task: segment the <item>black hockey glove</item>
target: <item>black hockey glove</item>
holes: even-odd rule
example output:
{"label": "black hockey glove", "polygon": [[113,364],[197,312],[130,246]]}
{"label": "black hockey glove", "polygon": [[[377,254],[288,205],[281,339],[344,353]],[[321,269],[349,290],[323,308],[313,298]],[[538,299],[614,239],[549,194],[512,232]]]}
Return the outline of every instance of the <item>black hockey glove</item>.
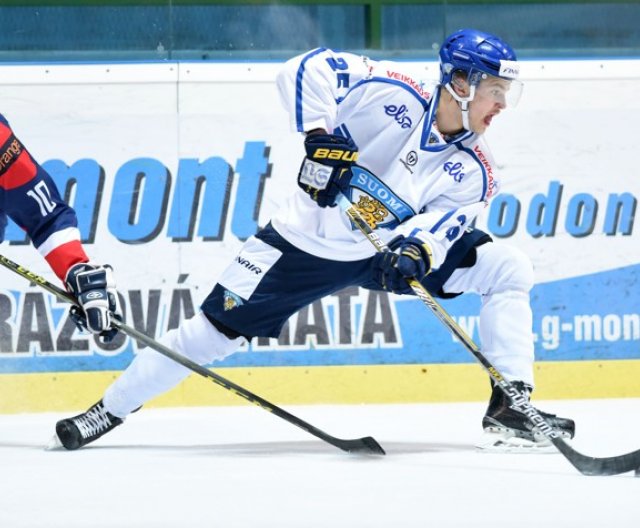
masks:
{"label": "black hockey glove", "polygon": [[414,278],[421,282],[431,270],[432,255],[430,247],[420,239],[413,237],[398,236],[389,243],[390,252],[378,253],[373,257],[373,280],[380,285],[383,290],[399,294],[412,294],[413,291],[406,279]]}
{"label": "black hockey glove", "polygon": [[350,167],[358,160],[358,149],[352,139],[329,134],[316,134],[307,136],[304,143],[307,154],[301,166],[298,177],[298,185],[321,207],[335,207],[339,193],[347,191],[351,177]]}
{"label": "black hockey glove", "polygon": [[117,333],[117,329],[111,327],[111,320],[112,316],[122,321],[122,312],[111,267],[83,263],[74,265],[67,273],[65,281],[67,288],[75,297],[81,310],[74,306],[70,311],[70,316],[80,330],[87,330],[94,334],[98,334],[104,343],[110,342]]}

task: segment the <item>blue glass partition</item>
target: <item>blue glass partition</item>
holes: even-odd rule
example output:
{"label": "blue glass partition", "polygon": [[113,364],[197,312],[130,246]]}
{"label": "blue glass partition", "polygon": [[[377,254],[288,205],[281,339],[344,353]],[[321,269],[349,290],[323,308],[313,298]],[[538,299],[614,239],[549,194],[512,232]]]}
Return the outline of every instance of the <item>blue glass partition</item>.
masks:
{"label": "blue glass partition", "polygon": [[446,34],[462,27],[475,27],[498,34],[510,42],[522,56],[537,57],[639,56],[640,50],[640,4],[637,0],[628,2],[562,2],[514,0],[510,2],[442,0],[327,0],[320,2],[301,0],[264,1],[198,0],[0,0],[0,17],[5,22],[0,38],[0,61],[203,60],[263,60],[280,59],[319,46],[363,52],[379,57],[435,58],[438,46]]}

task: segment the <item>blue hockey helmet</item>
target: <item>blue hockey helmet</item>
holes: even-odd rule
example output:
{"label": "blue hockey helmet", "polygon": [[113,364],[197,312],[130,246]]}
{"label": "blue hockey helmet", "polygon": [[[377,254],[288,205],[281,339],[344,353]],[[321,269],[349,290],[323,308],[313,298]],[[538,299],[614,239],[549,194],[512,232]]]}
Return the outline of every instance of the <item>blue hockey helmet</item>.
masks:
{"label": "blue hockey helmet", "polygon": [[463,70],[467,75],[467,81],[472,85],[477,85],[482,78],[482,73],[510,80],[517,79],[519,74],[519,68],[515,53],[509,45],[497,36],[474,29],[462,29],[448,36],[443,43],[439,51],[440,60],[441,84],[446,85],[450,83],[454,72]]}
{"label": "blue hockey helmet", "polygon": [[[441,83],[456,101],[461,105],[463,127],[470,131],[469,104],[474,100],[476,93],[491,97],[497,102],[505,106],[517,106],[522,90],[522,83],[517,80],[519,73],[519,66],[514,52],[511,47],[502,40],[494,35],[473,29],[463,29],[452,34],[446,38],[440,50],[440,59]],[[464,96],[455,90],[452,82],[458,72],[462,72],[469,87],[468,95]],[[499,87],[483,86],[481,81],[490,77],[504,79],[503,86]]]}

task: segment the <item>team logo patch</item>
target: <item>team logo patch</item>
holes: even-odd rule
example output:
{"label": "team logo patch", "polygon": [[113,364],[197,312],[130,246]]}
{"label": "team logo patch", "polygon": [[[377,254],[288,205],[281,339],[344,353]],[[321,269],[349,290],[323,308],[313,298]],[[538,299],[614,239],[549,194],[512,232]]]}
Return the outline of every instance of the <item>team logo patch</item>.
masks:
{"label": "team logo patch", "polygon": [[228,290],[225,290],[224,294],[224,298],[223,307],[225,311],[231,310],[239,306],[244,304],[242,300],[239,296]]}
{"label": "team logo patch", "polygon": [[392,229],[407,219],[415,215],[414,211],[411,206],[396,194],[381,180],[363,167],[353,166],[351,170],[353,175],[350,184],[349,199],[365,218],[371,229],[382,227]]}
{"label": "team logo patch", "polygon": [[354,206],[358,211],[362,217],[372,229],[376,228],[378,224],[382,223],[389,213],[382,204],[382,203],[365,195],[360,195],[358,203],[354,204]]}

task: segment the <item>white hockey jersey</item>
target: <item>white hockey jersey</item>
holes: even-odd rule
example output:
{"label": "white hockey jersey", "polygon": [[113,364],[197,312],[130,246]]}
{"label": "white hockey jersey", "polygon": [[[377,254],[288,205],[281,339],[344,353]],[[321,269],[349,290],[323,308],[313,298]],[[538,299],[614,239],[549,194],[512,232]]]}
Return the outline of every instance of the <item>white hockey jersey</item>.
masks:
{"label": "white hockey jersey", "polygon": [[[434,83],[427,85],[403,73],[399,64],[387,61],[374,61],[362,56],[320,48],[289,60],[276,79],[282,102],[290,115],[292,128],[300,132],[320,128],[353,139],[359,149],[358,167],[354,167],[349,198],[386,242],[398,234],[416,236],[428,242],[433,251],[435,270],[441,265],[448,250],[498,190],[498,181],[494,163],[483,138],[467,131],[447,142],[438,131],[435,119],[440,87]],[[339,208],[320,208],[302,189],[297,189],[272,220],[273,227],[293,245],[313,255],[340,261],[351,261],[371,257],[376,250]]]}

